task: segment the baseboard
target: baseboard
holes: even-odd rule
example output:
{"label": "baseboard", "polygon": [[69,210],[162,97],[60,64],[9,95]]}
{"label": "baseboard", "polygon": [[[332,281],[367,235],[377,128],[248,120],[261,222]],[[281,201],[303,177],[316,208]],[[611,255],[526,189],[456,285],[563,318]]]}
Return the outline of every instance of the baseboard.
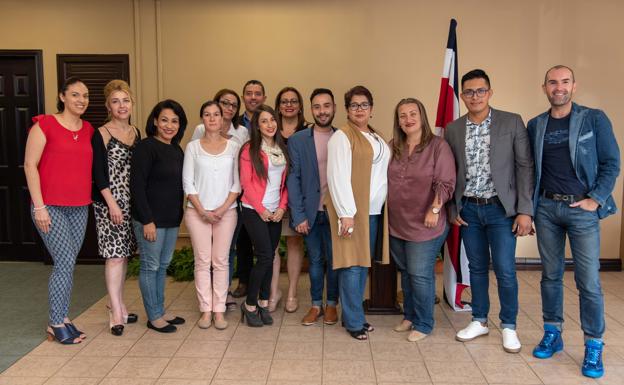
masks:
{"label": "baseboard", "polygon": [[[537,258],[516,258],[516,270],[541,270],[542,262],[541,264],[541,259]],[[621,259],[600,259],[600,271],[622,271],[622,263]],[[570,259],[565,259],[565,270],[574,270],[574,261]]]}

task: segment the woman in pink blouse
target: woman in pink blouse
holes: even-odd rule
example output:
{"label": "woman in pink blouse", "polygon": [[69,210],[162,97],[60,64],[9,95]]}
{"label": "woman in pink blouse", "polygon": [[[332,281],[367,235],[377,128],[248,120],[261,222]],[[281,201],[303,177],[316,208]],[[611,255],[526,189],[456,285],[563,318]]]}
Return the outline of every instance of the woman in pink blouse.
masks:
{"label": "woman in pink blouse", "polygon": [[393,138],[391,142],[392,156],[388,171],[388,197],[390,244],[391,254],[401,273],[401,284],[404,295],[404,320],[393,329],[398,332],[411,331],[407,339],[413,342],[423,339],[433,330],[434,323],[435,279],[434,269],[436,258],[446,237],[448,230],[446,213],[443,206],[452,196],[454,190],[456,175],[454,158],[450,148],[444,139],[434,135],[429,125],[425,109],[421,102],[412,98],[401,99],[395,109]]}

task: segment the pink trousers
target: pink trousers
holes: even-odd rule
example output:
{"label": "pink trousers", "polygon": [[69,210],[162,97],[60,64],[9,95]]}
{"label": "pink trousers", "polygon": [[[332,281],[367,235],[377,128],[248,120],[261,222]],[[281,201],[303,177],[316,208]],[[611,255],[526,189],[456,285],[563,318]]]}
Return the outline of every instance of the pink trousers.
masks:
{"label": "pink trousers", "polygon": [[237,214],[235,209],[229,209],[218,223],[212,224],[203,220],[195,209],[188,207],[185,212],[184,220],[190,235],[194,253],[194,272],[195,284],[201,312],[225,312],[225,307],[229,282],[229,253],[230,245],[237,222]]}

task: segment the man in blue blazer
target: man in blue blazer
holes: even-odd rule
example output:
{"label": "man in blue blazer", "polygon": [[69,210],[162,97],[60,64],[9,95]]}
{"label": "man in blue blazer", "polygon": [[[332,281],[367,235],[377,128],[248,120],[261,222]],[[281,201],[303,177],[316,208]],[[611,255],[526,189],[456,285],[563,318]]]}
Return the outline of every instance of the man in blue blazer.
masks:
{"label": "man in blue blazer", "polygon": [[603,342],[602,337],[605,329],[604,302],[599,273],[600,265],[600,219],[616,212],[616,205],[611,194],[620,168],[620,154],[610,121],[603,111],[578,105],[571,101],[576,88],[573,71],[569,67],[558,65],[547,70],[542,88],[551,105],[551,109],[528,121],[529,136],[535,159],[535,187],[534,196],[536,236],[542,263],[541,293],[545,336],[532,352],[535,357],[544,359],[563,349],[562,331],[563,317],[563,276],[565,263],[565,237],[569,238],[571,251],[575,266],[575,279],[579,297],[581,327],[585,337],[585,354],[582,370],[583,375],[594,378],[601,377],[604,372],[602,357]]}
{"label": "man in blue blazer", "polygon": [[[302,325],[313,325],[324,314],[324,324],[334,324],[338,321],[336,308],[338,297],[337,275],[332,266],[332,256],[331,233],[328,217],[322,202],[327,190],[327,143],[336,129],[331,126],[336,109],[332,92],[328,89],[319,88],[313,91],[310,98],[312,113],[315,123],[312,127],[300,131],[289,137],[288,148],[291,168],[287,179],[288,197],[290,212],[290,226],[304,236],[308,253],[312,306],[302,320]],[[326,307],[323,309],[323,292],[325,275],[327,280],[327,290]]]}

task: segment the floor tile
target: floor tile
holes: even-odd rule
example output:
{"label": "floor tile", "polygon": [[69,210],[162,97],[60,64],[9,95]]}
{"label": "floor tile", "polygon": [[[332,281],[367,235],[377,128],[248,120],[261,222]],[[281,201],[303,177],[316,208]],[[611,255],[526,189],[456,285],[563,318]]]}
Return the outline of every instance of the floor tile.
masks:
{"label": "floor tile", "polygon": [[50,377],[60,370],[71,358],[62,356],[56,357],[25,356],[1,374],[4,376],[13,376],[18,377],[22,376]]}
{"label": "floor tile", "polygon": [[123,357],[115,367],[111,371],[108,375],[108,377],[121,378],[151,378],[155,379],[159,378],[161,374],[169,362],[169,358],[147,357]]}
{"label": "floor tile", "polygon": [[249,341],[233,340],[226,349],[224,358],[229,359],[272,359],[275,350],[276,342],[272,340],[264,341],[253,340]]}
{"label": "floor tile", "polygon": [[179,349],[183,342],[182,340],[161,340],[145,338],[141,338],[131,348],[126,355],[128,357],[172,357]]}
{"label": "floor tile", "polygon": [[66,365],[57,372],[56,376],[67,377],[95,377],[100,378],[104,377],[113,369],[120,359],[120,357],[80,357],[76,356],[69,361]]}
{"label": "floor tile", "polygon": [[201,379],[203,380],[212,378],[221,360],[212,358],[199,358],[195,357],[191,358],[183,358],[173,357],[161,375],[161,378],[190,379]]}
{"label": "floor tile", "polygon": [[519,363],[507,362],[489,362],[485,361],[478,361],[477,364],[482,373],[490,384],[541,384],[541,381],[527,364],[523,362]]}
{"label": "floor tile", "polygon": [[322,367],[322,361],[318,360],[273,360],[269,375],[269,381],[274,381],[276,380],[293,382],[302,381],[307,381],[317,379],[319,384],[321,380],[323,368]]}
{"label": "floor tile", "polygon": [[451,367],[451,363],[447,359],[447,362],[429,361],[424,361],[431,379],[434,383],[445,382],[453,382],[466,384],[479,383],[484,383],[486,380],[474,362],[453,362]]}
{"label": "floor tile", "polygon": [[376,377],[378,382],[420,382],[429,383],[431,382],[430,377],[424,363],[399,360],[395,360],[391,361],[375,361],[374,365],[375,367]]}
{"label": "floor tile", "polygon": [[336,382],[364,382],[368,381],[372,382],[376,381],[375,372],[371,361],[361,361],[351,360],[347,361],[327,360],[327,359],[323,361],[323,377],[324,381],[329,380]]}
{"label": "floor tile", "polygon": [[254,381],[260,381],[265,382],[268,376],[271,364],[271,359],[262,360],[258,359],[254,360],[238,359],[223,359],[219,367],[215,376],[215,380],[225,380]]}
{"label": "floor tile", "polygon": [[187,337],[187,340],[181,345],[175,354],[176,357],[190,357],[213,358],[222,358],[230,342],[227,341],[219,341],[217,340],[213,341],[193,340]]}
{"label": "floor tile", "polygon": [[348,341],[336,341],[326,340],[323,345],[323,356],[324,360],[333,360],[337,361],[352,360],[363,361],[368,360],[372,360],[372,357],[370,345],[368,341],[359,341],[352,339]]}
{"label": "floor tile", "polygon": [[375,361],[381,360],[388,361],[423,361],[418,345],[415,343],[407,341],[372,341],[371,344],[372,356]]}

